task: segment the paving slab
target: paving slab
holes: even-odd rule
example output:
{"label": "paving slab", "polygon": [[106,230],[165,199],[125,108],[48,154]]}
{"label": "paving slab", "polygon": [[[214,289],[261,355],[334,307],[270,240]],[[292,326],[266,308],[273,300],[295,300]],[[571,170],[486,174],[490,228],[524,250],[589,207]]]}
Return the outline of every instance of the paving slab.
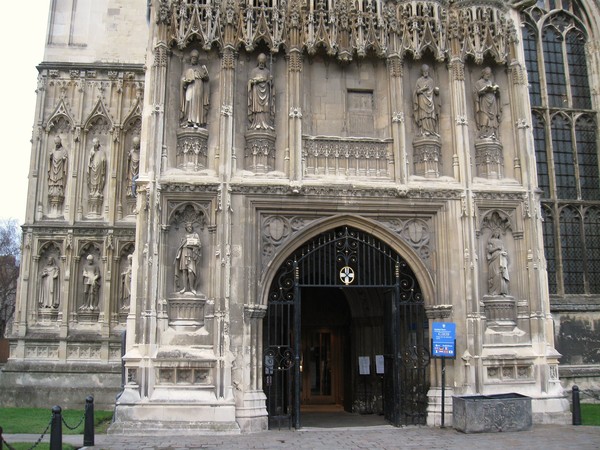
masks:
{"label": "paving slab", "polygon": [[[466,434],[450,428],[437,428],[421,426],[394,427],[387,425],[362,427],[324,428],[308,427],[297,430],[275,430],[251,434],[229,435],[211,435],[207,434],[182,436],[165,435],[161,436],[104,434],[95,436],[95,446],[86,448],[108,450],[135,450],[139,449],[158,450],[201,449],[356,449],[424,449],[447,450],[531,450],[537,448],[548,450],[563,450],[567,449],[588,450],[600,449],[600,427],[553,425],[534,425],[531,430],[515,432],[479,433]],[[4,440],[9,444],[19,442],[36,442],[40,435],[4,435]],[[83,445],[83,435],[63,435],[63,442],[79,447]],[[50,437],[46,436],[43,442],[48,442]]]}

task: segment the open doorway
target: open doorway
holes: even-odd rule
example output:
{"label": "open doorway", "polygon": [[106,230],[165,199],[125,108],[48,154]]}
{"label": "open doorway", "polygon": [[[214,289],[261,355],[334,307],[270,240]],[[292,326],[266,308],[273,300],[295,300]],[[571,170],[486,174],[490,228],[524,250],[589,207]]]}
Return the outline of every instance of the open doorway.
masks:
{"label": "open doorway", "polygon": [[348,411],[348,404],[344,405],[345,394],[344,389],[345,382],[350,380],[350,369],[349,358],[351,317],[346,298],[341,289],[337,288],[305,288],[302,292],[303,301],[301,314],[302,340],[301,348],[302,358],[301,374],[302,378],[301,393],[301,404],[303,408],[310,405],[337,405]]}
{"label": "open doorway", "polygon": [[385,243],[364,232],[343,226],[322,234],[298,248],[280,268],[271,285],[267,314],[264,323],[264,386],[270,425],[302,427],[301,415],[307,412],[325,408],[331,412],[342,411],[347,413],[381,415],[392,425],[425,423],[427,402],[429,353],[428,324],[420,289],[413,272],[406,262]]}

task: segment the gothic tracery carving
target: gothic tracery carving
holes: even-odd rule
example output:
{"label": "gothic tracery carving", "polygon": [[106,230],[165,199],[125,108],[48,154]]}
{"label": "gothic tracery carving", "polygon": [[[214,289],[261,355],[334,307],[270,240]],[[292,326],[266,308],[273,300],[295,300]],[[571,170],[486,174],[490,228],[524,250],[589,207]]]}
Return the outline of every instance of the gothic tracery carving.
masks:
{"label": "gothic tracery carving", "polygon": [[395,2],[380,0],[357,1],[353,0],[338,0],[334,3],[323,0],[309,0],[305,2],[282,0],[277,1],[257,0],[250,2],[231,0],[224,2],[206,2],[201,0],[173,1],[162,0],[159,6],[158,22],[168,27],[171,43],[182,49],[196,40],[204,50],[209,50],[213,45],[223,49],[227,47],[242,47],[251,52],[261,43],[266,44],[271,52],[276,53],[284,46],[286,50],[303,48],[310,54],[314,54],[321,49],[342,61],[349,61],[356,57],[363,57],[370,53],[382,57],[397,55],[401,60],[407,54],[419,60],[427,50],[439,61],[446,60],[452,38],[459,44],[452,51],[463,59],[469,56],[480,64],[487,55],[499,63],[506,62],[509,47],[516,37],[516,31],[508,14],[508,7],[522,8],[520,1],[509,5],[500,1],[474,2],[469,1],[443,2],[433,1]]}

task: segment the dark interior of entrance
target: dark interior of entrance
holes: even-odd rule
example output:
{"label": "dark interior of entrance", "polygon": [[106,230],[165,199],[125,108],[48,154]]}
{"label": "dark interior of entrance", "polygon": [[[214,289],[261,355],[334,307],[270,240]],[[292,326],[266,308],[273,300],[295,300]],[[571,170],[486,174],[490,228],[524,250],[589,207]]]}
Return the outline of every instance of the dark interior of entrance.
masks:
{"label": "dark interior of entrance", "polygon": [[[366,414],[383,414],[383,365],[384,343],[384,307],[385,295],[381,288],[354,289],[334,288],[303,288],[301,316],[302,338],[301,352],[302,356],[301,371],[302,380],[301,395],[302,410],[314,411],[316,405],[335,405],[347,412]],[[359,357],[362,364],[359,368]]]}

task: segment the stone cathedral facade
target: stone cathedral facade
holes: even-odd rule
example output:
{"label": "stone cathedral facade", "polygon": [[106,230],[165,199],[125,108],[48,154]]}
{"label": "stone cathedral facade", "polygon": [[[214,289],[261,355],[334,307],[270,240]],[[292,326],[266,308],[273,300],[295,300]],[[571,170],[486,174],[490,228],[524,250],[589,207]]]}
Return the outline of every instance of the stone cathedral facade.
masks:
{"label": "stone cathedral facade", "polygon": [[[300,425],[304,405],[335,404],[349,412],[381,412],[391,424],[441,423],[441,361],[431,357],[430,333],[434,322],[456,323],[456,358],[446,360],[446,423],[451,420],[451,396],[517,393],[532,397],[534,422],[568,422],[569,403],[559,376],[561,324],[596,323],[599,303],[593,301],[598,245],[587,240],[581,297],[569,296],[570,241],[562,219],[561,180],[577,186],[573,206],[595,214],[598,186],[596,119],[598,72],[598,3],[593,1],[209,0],[93,1],[53,0],[45,56],[40,66],[18,305],[11,337],[11,356],[1,375],[5,402],[38,404],[75,404],[92,392],[101,408],[116,405],[113,432],[204,429],[227,431],[258,431],[274,423]],[[594,384],[596,358],[568,356],[569,377]],[[559,161],[558,148],[569,136],[577,153]],[[597,240],[593,220],[579,227]]]}

